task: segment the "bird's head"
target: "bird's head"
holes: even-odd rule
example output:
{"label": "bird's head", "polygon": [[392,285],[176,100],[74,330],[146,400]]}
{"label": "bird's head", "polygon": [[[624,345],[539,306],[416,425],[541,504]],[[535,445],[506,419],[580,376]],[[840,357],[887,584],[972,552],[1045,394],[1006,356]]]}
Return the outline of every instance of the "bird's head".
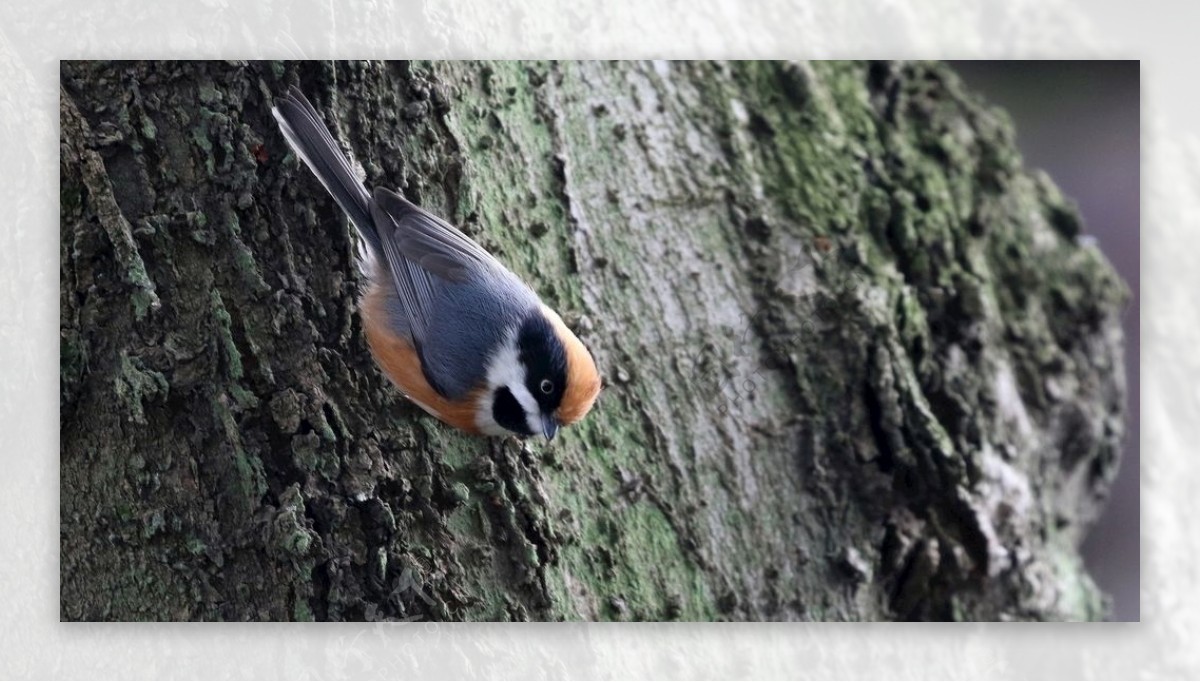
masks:
{"label": "bird's head", "polygon": [[560,427],[577,422],[589,412],[600,392],[601,380],[592,356],[581,342],[552,310],[544,306],[528,314],[513,331],[488,367],[488,389],[490,396],[491,421],[503,429],[522,437],[540,434],[551,440]]}

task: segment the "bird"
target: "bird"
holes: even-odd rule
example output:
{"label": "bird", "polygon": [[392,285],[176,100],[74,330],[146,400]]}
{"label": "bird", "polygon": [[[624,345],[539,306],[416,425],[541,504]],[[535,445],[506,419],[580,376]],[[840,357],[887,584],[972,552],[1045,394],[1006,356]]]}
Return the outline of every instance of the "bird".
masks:
{"label": "bird", "polygon": [[334,199],[361,237],[358,262],[366,280],[356,302],[368,345],[376,364],[393,384],[424,411],[451,426],[476,435],[526,438],[539,434],[551,441],[561,427],[576,423],[590,413],[603,384],[592,354],[556,313],[525,282],[459,229],[381,185],[369,192],[317,112],[299,88],[293,86],[273,103],[272,113],[287,143]]}

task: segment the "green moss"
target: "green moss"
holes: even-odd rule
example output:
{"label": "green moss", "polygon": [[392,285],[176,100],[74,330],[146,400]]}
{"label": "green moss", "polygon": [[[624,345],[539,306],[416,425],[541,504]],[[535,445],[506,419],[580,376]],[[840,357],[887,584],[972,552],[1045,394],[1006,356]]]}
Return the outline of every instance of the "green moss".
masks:
{"label": "green moss", "polygon": [[141,132],[142,136],[151,141],[155,140],[157,135],[157,128],[152,120],[149,116],[142,116],[141,120],[142,124]]}
{"label": "green moss", "polygon": [[[337,436],[333,428],[325,416],[325,411],[321,410],[313,414],[311,417],[314,427],[322,440],[328,443],[333,443],[337,441]],[[337,418],[336,408],[329,404],[325,407]]]}
{"label": "green moss", "polygon": [[211,81],[205,81],[200,84],[198,88],[198,94],[200,102],[204,104],[209,105],[219,102],[223,99],[220,92]]}
{"label": "green moss", "polygon": [[316,433],[299,434],[291,438],[291,453],[296,466],[302,471],[318,473],[321,477],[328,481],[336,481],[341,468],[341,461],[334,449],[322,444],[322,437]]}
{"label": "green moss", "polygon": [[232,472],[231,490],[236,494],[235,501],[241,509],[247,512],[258,506],[258,501],[266,491],[266,478],[261,460],[255,455],[244,448],[236,421],[229,407],[227,398],[223,394],[214,396],[210,402],[213,416],[220,429],[219,433],[227,445],[231,456]]}
{"label": "green moss", "polygon": [[191,132],[190,136],[193,143],[202,153],[202,161],[205,173],[210,177],[215,174],[215,159],[213,155],[213,144],[210,138],[209,126],[206,124],[196,125]]}
{"label": "green moss", "polygon": [[1104,620],[1111,610],[1111,605],[1084,569],[1082,559],[1073,547],[1056,547],[1051,556],[1052,560],[1051,565],[1054,571],[1058,590],[1056,607],[1059,617],[1066,620],[1087,621]]}
{"label": "green moss", "polygon": [[293,601],[293,611],[292,616],[294,621],[299,622],[314,622],[315,618],[312,612],[307,599],[299,597]]}
{"label": "green moss", "polygon": [[148,400],[165,400],[169,392],[169,384],[165,376],[159,372],[147,368],[140,358],[130,357],[122,350],[116,375],[113,380],[113,392],[126,409],[127,413],[134,423],[147,425],[144,404]]}
{"label": "green moss", "polygon": [[231,327],[232,320],[225,307],[223,298],[218,290],[214,288],[210,292],[210,311],[216,324],[217,343],[222,352],[226,365],[225,369],[229,378],[235,380],[241,379],[243,375],[243,368],[241,354],[233,338]]}
{"label": "green moss", "polygon": [[313,537],[309,531],[301,528],[297,528],[285,536],[281,544],[283,550],[293,555],[302,556],[308,553],[312,543]]}
{"label": "green moss", "polygon": [[226,209],[224,216],[224,223],[227,230],[233,252],[233,264],[243,286],[249,291],[262,294],[270,291],[270,287],[264,280],[253,252],[241,239],[241,233],[240,220],[237,213],[232,209]]}
{"label": "green moss", "polygon": [[236,411],[241,411],[256,408],[260,402],[257,396],[248,389],[240,384],[235,383],[228,386],[229,394],[234,400],[234,407]]}

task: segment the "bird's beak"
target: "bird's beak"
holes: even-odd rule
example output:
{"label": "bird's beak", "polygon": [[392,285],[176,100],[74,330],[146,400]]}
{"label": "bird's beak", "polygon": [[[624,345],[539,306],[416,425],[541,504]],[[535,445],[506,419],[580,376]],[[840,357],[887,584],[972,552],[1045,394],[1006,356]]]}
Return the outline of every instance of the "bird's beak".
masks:
{"label": "bird's beak", "polygon": [[559,428],[559,424],[555,418],[551,415],[547,415],[542,418],[543,433],[548,440],[553,440]]}

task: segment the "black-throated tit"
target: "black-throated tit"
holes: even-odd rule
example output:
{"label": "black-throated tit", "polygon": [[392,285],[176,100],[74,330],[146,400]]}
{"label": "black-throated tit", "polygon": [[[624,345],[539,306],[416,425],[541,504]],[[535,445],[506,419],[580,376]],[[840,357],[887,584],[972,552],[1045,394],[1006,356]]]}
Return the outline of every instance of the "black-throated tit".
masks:
{"label": "black-throated tit", "polygon": [[584,418],[600,393],[601,381],[591,354],[556,314],[521,280],[463,232],[383,187],[369,193],[311,104],[299,90],[293,87],[272,111],[287,141],[344,211],[366,244],[362,265],[369,282],[357,301],[371,352],[386,376],[406,395],[427,412],[450,425],[476,434],[528,436],[539,433],[551,439],[560,427]]}

